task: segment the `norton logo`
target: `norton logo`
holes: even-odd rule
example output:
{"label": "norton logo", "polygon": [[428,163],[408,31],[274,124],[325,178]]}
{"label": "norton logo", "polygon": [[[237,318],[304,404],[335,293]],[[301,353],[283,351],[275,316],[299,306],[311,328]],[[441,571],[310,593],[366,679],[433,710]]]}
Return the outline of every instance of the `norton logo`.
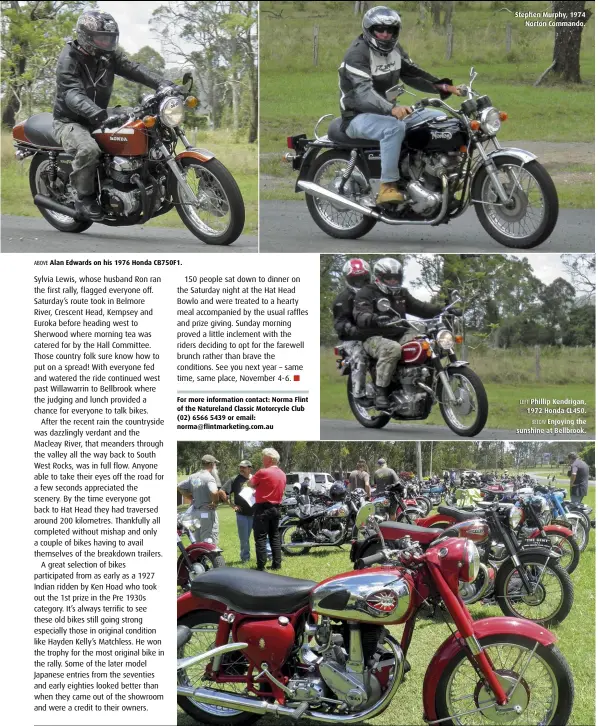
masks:
{"label": "norton logo", "polygon": [[114,141],[125,142],[128,140],[126,137],[116,136],[110,136],[110,141]]}
{"label": "norton logo", "polygon": [[453,135],[450,131],[445,131],[441,132],[432,130],[431,133],[431,138],[434,139],[451,139]]}
{"label": "norton logo", "polygon": [[262,638],[259,639],[258,645],[261,650],[264,650],[266,646],[265,640]]}

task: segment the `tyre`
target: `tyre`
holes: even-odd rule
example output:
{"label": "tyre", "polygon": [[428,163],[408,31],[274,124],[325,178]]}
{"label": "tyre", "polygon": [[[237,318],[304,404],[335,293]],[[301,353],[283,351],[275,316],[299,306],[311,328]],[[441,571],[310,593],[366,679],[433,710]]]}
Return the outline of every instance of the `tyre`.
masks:
{"label": "tyre", "polygon": [[180,217],[187,228],[199,239],[208,245],[223,246],[232,244],[242,233],[245,222],[245,205],[239,188],[234,178],[222,163],[215,159],[203,162],[190,156],[179,160],[187,182],[198,200],[198,207],[187,204],[182,200],[178,183],[172,179],[174,201]]}
{"label": "tyre", "polygon": [[389,414],[380,413],[376,414],[370,412],[374,409],[360,405],[355,399],[352,392],[351,376],[349,374],[347,384],[347,395],[350,408],[354,416],[361,425],[368,428],[380,429],[387,425],[391,418]]}
{"label": "tyre", "polygon": [[432,504],[431,500],[424,496],[416,496],[416,501],[418,502],[418,506],[422,509],[424,517],[428,515],[432,508]]}
{"label": "tyre", "polygon": [[[511,207],[507,208],[502,204],[492,186],[491,180],[484,167],[480,168],[472,184],[471,198],[483,202],[475,205],[476,213],[481,224],[491,237],[503,245],[512,248],[529,249],[537,246],[549,238],[557,222],[559,207],[558,196],[553,180],[541,164],[533,160],[521,166],[521,161],[515,157],[505,157],[495,160],[498,175],[509,196],[513,190]],[[510,174],[514,175],[519,188],[515,188]]]}
{"label": "tyre", "polygon": [[437,393],[441,415],[450,429],[457,435],[471,437],[475,436],[482,431],[486,423],[488,415],[488,399],[483,383],[477,374],[468,367],[460,367],[446,370],[451,388],[461,401],[461,403],[451,404],[441,379],[438,380]]}
{"label": "tyre", "polygon": [[579,563],[580,557],[580,549],[578,543],[573,534],[566,537],[560,534],[547,532],[546,534],[552,542],[552,549],[560,553],[559,565],[570,574],[575,571]]}
{"label": "tyre", "polygon": [[564,521],[565,526],[571,529],[579,547],[580,552],[584,552],[588,545],[590,528],[587,527],[585,518],[576,513],[568,513],[567,517]]}
{"label": "tyre", "polygon": [[499,714],[494,705],[490,705],[486,713],[478,711],[481,702],[490,698],[491,694],[467,657],[468,653],[464,648],[445,666],[435,692],[435,704],[436,718],[448,726],[472,726],[482,723],[515,723],[519,726],[535,726],[540,723],[549,726],[560,726],[567,724],[573,707],[574,691],[574,680],[568,664],[556,645],[543,646],[532,639],[507,633],[480,638],[480,644],[492,663],[500,666],[494,670],[506,691],[514,687],[513,705],[519,705],[523,712],[509,719],[507,713]]}
{"label": "tyre", "polygon": [[[201,554],[192,550],[189,554],[193,563],[198,563],[204,571],[220,567],[225,567],[226,563],[224,557],[218,553],[209,553]],[[180,556],[177,563],[177,584],[185,590],[190,588],[190,574],[187,564],[182,556]]]}
{"label": "tyre", "polygon": [[[36,154],[31,162],[29,173],[30,190],[33,197],[39,194],[53,199],[67,206],[74,208],[73,204],[69,197],[74,196],[74,191],[70,186],[69,177],[70,169],[68,165],[58,164],[58,179],[63,193],[59,194],[50,190],[47,179],[49,164],[49,159],[42,154]],[[80,233],[92,226],[92,221],[77,221],[70,217],[41,207],[36,208],[51,226],[60,231],[67,233]]]}
{"label": "tyre", "polygon": [[285,555],[290,556],[307,555],[310,551],[311,547],[297,548],[289,548],[289,543],[296,541],[303,541],[304,536],[304,531],[295,524],[289,524],[280,528],[280,534],[281,548]]}
{"label": "tyre", "polygon": [[[193,698],[177,695],[177,703],[182,710],[200,723],[216,726],[248,726],[259,719],[260,715],[246,713],[238,710],[203,704]],[[208,611],[195,611],[181,618],[177,624],[186,626],[193,631],[193,636],[178,652],[178,658],[188,657],[209,650],[214,644],[220,613]],[[216,684],[204,680],[203,676],[207,662],[203,661],[184,670],[178,671],[177,684],[187,687],[204,687],[233,692],[244,695],[245,683]],[[242,675],[247,674],[248,662],[241,651],[234,651],[223,656],[221,666],[221,674]]]}
{"label": "tyre", "polygon": [[516,567],[509,558],[500,567],[496,576],[495,587],[495,597],[499,606],[504,614],[529,620],[543,626],[555,625],[563,621],[569,613],[573,604],[573,584],[568,573],[551,558],[546,565],[546,557],[540,554],[519,554],[520,560],[530,582],[537,589],[529,595],[526,591]]}
{"label": "tyre", "polygon": [[[311,216],[318,227],[331,237],[343,239],[357,239],[369,232],[376,225],[376,220],[351,209],[339,207],[334,203],[326,199],[306,194],[306,203]],[[332,149],[319,156],[312,165],[306,179],[338,193],[338,187],[342,174],[346,169],[350,160],[350,152]],[[352,197],[354,201],[357,194],[364,194],[368,186],[367,175],[360,158],[353,173],[345,187],[345,195]]]}

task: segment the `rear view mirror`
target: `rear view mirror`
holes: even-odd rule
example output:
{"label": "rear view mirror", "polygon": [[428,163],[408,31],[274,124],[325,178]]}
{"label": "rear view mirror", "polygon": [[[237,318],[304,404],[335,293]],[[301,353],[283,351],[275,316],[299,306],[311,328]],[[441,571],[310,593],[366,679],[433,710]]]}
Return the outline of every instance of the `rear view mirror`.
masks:
{"label": "rear view mirror", "polygon": [[391,307],[390,301],[387,299],[383,298],[379,300],[378,299],[376,306],[379,312],[387,312]]}
{"label": "rear view mirror", "polygon": [[387,100],[392,103],[401,95],[406,92],[402,84],[398,84],[386,90],[385,95]]}
{"label": "rear view mirror", "polygon": [[183,85],[187,85],[185,84],[190,83],[188,91],[189,90],[190,91],[192,87],[193,83],[193,76],[191,72],[186,72],[183,77],[182,84]]}

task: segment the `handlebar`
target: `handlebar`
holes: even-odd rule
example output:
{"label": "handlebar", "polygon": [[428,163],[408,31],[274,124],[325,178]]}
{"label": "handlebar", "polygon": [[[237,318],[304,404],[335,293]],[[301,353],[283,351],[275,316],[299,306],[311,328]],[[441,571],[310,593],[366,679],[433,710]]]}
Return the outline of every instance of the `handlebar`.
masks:
{"label": "handlebar", "polygon": [[377,553],[368,557],[358,559],[356,563],[357,569],[362,569],[370,567],[373,565],[384,562],[387,558],[385,552],[381,551]]}

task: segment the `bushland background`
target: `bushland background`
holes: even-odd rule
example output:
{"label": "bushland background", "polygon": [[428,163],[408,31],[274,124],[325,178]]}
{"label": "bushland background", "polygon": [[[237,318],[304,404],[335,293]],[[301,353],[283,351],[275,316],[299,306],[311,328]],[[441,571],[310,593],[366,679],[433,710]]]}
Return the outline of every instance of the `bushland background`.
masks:
{"label": "bushland background", "polygon": [[[211,149],[231,172],[239,185],[246,205],[246,233],[256,233],[258,200],[257,177],[258,74],[257,69],[257,1],[249,0],[228,2],[168,2],[156,9],[149,21],[156,42],[129,56],[171,80],[180,82],[186,70],[194,75],[194,93],[200,98],[200,106],[187,113],[184,126],[192,144]],[[52,110],[55,92],[55,69],[57,59],[66,41],[74,37],[76,21],[82,11],[98,7],[96,2],[3,2],[1,6],[0,36],[2,43],[2,60],[0,76],[2,127],[0,141],[2,173],[1,197],[3,214],[39,216],[30,194],[28,176],[29,162],[16,162],[12,146],[11,130],[15,123],[35,113]],[[150,89],[117,77],[110,105],[135,106]],[[160,227],[184,227],[176,211],[172,211],[148,223]]]}
{"label": "bushland background", "polygon": [[[484,382],[490,402],[489,427],[514,429],[529,424],[529,417],[522,415],[519,400],[527,398],[572,398],[586,401],[589,430],[593,430],[595,391],[595,255],[561,255],[565,274],[547,285],[540,281],[526,257],[519,255],[394,255],[404,263],[410,258],[420,264],[419,276],[409,288],[416,297],[445,305],[451,290],[456,289],[464,301],[459,305],[464,312],[464,344],[457,347],[459,357],[468,361]],[[349,256],[337,254],[320,256],[321,287],[320,308],[321,361],[321,418],[351,419],[346,394],[346,377],[339,375],[333,350],[337,338],[332,325],[332,306],[334,298],[343,288],[342,267]],[[443,423],[440,414],[435,409],[427,423]],[[362,255],[372,265],[377,255]]]}
{"label": "bushland background", "polygon": [[[451,77],[456,84],[467,81],[472,64],[479,74],[473,87],[490,96],[496,106],[510,114],[498,137],[503,144],[515,146],[529,142],[556,182],[561,207],[594,208],[594,36],[594,2],[499,2],[389,2],[385,4],[398,10],[403,20],[400,41],[416,64],[440,77]],[[325,114],[339,115],[337,69],[351,41],[360,34],[363,11],[374,2],[265,2],[260,2],[260,139],[261,199],[302,200],[294,191],[294,174],[280,158],[286,150],[286,136],[304,132],[312,139],[315,122]],[[524,19],[515,17],[514,12],[550,12],[554,9],[587,13],[578,50],[575,46],[578,38],[560,38],[555,49],[555,28],[524,27]],[[556,53],[561,62],[546,74],[538,86],[534,85],[552,64]],[[408,88],[419,97],[426,95]]]}

